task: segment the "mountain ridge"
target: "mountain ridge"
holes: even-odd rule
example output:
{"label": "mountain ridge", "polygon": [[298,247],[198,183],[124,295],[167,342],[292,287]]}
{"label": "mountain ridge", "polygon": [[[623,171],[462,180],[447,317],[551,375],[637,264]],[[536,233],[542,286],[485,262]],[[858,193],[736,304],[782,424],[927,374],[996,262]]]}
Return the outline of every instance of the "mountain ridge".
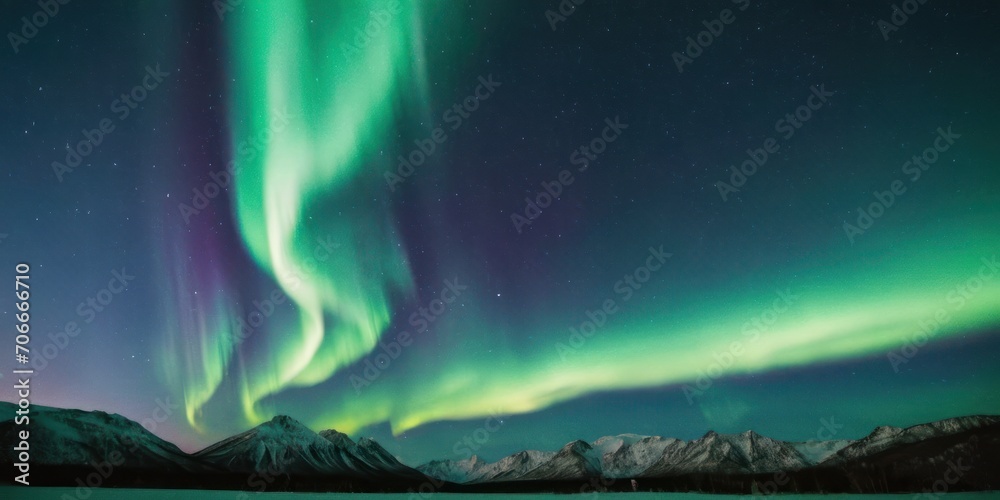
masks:
{"label": "mountain ridge", "polygon": [[[737,434],[720,434],[710,429],[700,438],[689,441],[672,438],[626,434],[600,437],[592,443],[571,441],[558,452],[548,452],[550,461],[575,443],[587,443],[592,457],[595,451],[599,464],[596,475],[618,479],[701,473],[757,474],[804,469],[818,465],[831,466],[879,453],[893,446],[919,442],[920,438],[947,436],[971,429],[1000,424],[1000,416],[974,415],[952,418],[900,428],[889,426],[878,426],[868,435],[856,440],[845,439],[821,441],[789,442],[772,439],[750,430]],[[513,481],[546,479],[551,478],[550,469],[574,468],[566,463],[548,465],[548,469],[534,472],[547,464],[541,461],[528,470],[503,467],[505,463],[524,464],[523,460],[513,459],[528,453],[547,453],[535,450],[525,450],[491,463],[484,462],[476,456],[476,468],[457,465],[467,461],[436,460],[417,466],[417,470],[436,478],[461,483],[476,483],[484,481]],[[475,472],[493,469],[491,477]],[[573,457],[563,456],[564,461]],[[566,474],[572,478],[578,474]]]}
{"label": "mountain ridge", "polygon": [[[523,450],[491,463],[474,455],[466,460],[434,460],[414,468],[402,463],[372,438],[353,439],[331,428],[317,433],[291,417],[281,415],[189,454],[125,417],[104,412],[32,406],[32,469],[43,474],[43,484],[69,486],[81,477],[88,477],[113,451],[122,457],[106,486],[179,488],[246,489],[257,475],[268,479],[260,487],[290,491],[413,491],[429,487],[436,491],[497,492],[569,492],[591,485],[628,491],[636,478],[644,488],[666,488],[670,491],[721,491],[745,493],[779,477],[792,478],[785,492],[921,492],[957,464],[974,464],[954,481],[950,491],[989,490],[1000,467],[1000,416],[976,415],[950,418],[906,427],[878,426],[860,439],[800,442],[780,441],[749,430],[738,434],[720,434],[712,430],[693,440],[626,434],[601,437],[591,443],[575,439],[555,451]],[[16,443],[15,404],[0,401],[0,432],[7,443]],[[0,454],[0,462],[15,463],[13,444]]]}

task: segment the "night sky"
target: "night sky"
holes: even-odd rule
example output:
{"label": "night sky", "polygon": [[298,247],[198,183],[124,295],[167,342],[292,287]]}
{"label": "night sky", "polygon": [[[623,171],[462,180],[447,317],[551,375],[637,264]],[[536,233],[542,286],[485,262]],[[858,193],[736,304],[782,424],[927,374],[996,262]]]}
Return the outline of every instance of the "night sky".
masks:
{"label": "night sky", "polygon": [[[1000,414],[1000,97],[1000,10],[991,2],[927,2],[903,21],[890,2],[658,1],[562,1],[256,1],[241,2],[71,2],[44,16],[36,2],[2,2],[0,24],[8,45],[0,48],[0,253],[7,280],[19,261],[32,265],[33,404],[121,413],[190,452],[283,413],[317,429],[373,437],[408,464],[479,454],[491,461],[523,449],[556,449],[568,441],[628,432],[692,439],[705,433],[753,430],[779,439],[808,440],[832,426],[837,438],[859,438],[878,425],[908,425],[966,414]],[[4,324],[14,324],[13,296],[0,302]],[[13,355],[0,361],[8,402]]]}

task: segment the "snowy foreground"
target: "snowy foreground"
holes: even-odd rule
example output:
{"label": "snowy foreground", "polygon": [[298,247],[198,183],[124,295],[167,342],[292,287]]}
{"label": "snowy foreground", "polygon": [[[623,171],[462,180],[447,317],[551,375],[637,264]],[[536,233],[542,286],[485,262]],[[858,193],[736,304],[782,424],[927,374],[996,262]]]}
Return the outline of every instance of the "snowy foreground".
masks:
{"label": "snowy foreground", "polygon": [[[220,500],[254,499],[263,500],[307,500],[337,498],[365,500],[388,499],[392,500],[415,499],[463,500],[515,498],[529,500],[535,498],[581,499],[597,498],[613,500],[643,500],[661,498],[700,500],[730,500],[755,498],[750,496],[700,494],[692,493],[594,493],[575,495],[535,494],[516,495],[512,494],[486,494],[482,495],[438,493],[426,496],[403,494],[343,494],[321,493],[246,493],[234,491],[165,490],[108,488],[95,490],[86,500],[129,500],[139,498],[143,500],[159,500],[163,499]],[[0,498],[12,500],[55,499],[64,500],[77,499],[73,488],[0,486]],[[909,500],[915,498],[915,494],[869,495],[856,495],[846,494],[836,495],[793,494],[775,496],[784,499],[804,499],[827,500],[837,498],[847,498],[853,500]],[[919,498],[931,498],[940,497],[949,500],[983,500],[1000,497],[1000,492],[970,492],[939,495],[926,495]]]}

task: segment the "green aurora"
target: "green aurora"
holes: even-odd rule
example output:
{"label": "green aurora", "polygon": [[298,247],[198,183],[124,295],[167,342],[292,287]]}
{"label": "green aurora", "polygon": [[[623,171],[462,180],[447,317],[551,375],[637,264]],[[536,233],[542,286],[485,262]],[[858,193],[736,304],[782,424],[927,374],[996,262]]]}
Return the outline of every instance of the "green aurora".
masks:
{"label": "green aurora", "polygon": [[[430,15],[425,1],[342,2],[264,1],[247,4],[225,27],[232,49],[231,156],[238,161],[233,207],[242,241],[256,264],[294,305],[293,315],[276,315],[248,342],[232,343],[236,328],[225,317],[244,314],[231,297],[220,296],[200,328],[199,344],[170,343],[163,364],[186,366],[170,383],[183,387],[185,412],[192,428],[206,430],[204,410],[221,392],[236,390],[247,425],[260,423],[283,411],[282,400],[309,401],[311,426],[355,433],[387,422],[396,436],[431,422],[474,419],[494,414],[528,414],[597,392],[685,385],[687,392],[710,380],[879,356],[922,338],[920,320],[930,320],[943,308],[948,318],[928,334],[932,344],[1000,328],[1000,282],[992,265],[1000,245],[995,209],[899,231],[888,228],[888,216],[851,246],[839,228],[809,246],[816,254],[771,265],[774,275],[790,278],[740,281],[740,287],[698,282],[699,255],[668,228],[644,236],[639,221],[617,229],[622,244],[610,251],[619,267],[595,272],[587,300],[566,308],[554,301],[551,313],[524,323],[505,322],[506,311],[491,310],[490,297],[474,288],[462,298],[462,313],[447,314],[434,325],[433,348],[416,340],[380,379],[356,387],[363,360],[380,353],[379,342],[393,342],[406,315],[421,302],[417,282],[437,284],[457,273],[479,284],[486,276],[477,258],[443,244],[437,250],[449,256],[450,267],[417,279],[399,228],[401,223],[382,178],[399,146],[395,128],[409,106],[428,116],[431,83],[423,41],[431,16],[437,25],[458,26],[463,20],[440,9]],[[654,279],[628,302],[610,277],[630,274],[646,261],[645,247],[661,248],[674,256],[654,272]],[[613,316],[590,337],[572,339],[572,333],[606,298],[627,314]],[[251,155],[236,146],[245,137],[267,137],[264,149]],[[337,248],[317,264],[317,241],[334,241]],[[287,116],[288,128],[274,129]],[[526,336],[544,341],[518,342]]]}

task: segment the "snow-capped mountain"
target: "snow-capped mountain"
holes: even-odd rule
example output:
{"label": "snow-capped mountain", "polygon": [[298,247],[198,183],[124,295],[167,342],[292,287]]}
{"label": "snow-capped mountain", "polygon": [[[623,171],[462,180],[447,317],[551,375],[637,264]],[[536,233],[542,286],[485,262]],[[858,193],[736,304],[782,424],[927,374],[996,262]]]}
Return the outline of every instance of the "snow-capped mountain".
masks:
{"label": "snow-capped mountain", "polygon": [[690,473],[718,472],[727,473],[757,473],[795,470],[811,465],[791,444],[762,436],[752,431],[748,431],[735,435],[722,435],[710,430],[703,438],[687,442],[679,441],[667,445],[659,459],[651,466],[641,473],[641,477],[654,477]]}
{"label": "snow-capped mountain", "polygon": [[533,470],[543,463],[551,459],[556,454],[552,452],[543,452],[530,450],[520,452],[504,458],[495,463],[482,466],[478,471],[469,477],[469,482],[501,481],[515,480]]}
{"label": "snow-capped mountain", "polygon": [[554,457],[556,453],[529,450],[520,452],[504,458],[497,462],[483,466],[478,473],[470,477],[470,481],[480,482],[489,481],[499,481],[516,480]]}
{"label": "snow-capped mountain", "polygon": [[[601,438],[591,443],[572,441],[556,452],[522,451],[490,464],[475,456],[463,461],[432,461],[415,470],[403,464],[372,439],[362,438],[356,442],[334,429],[316,433],[290,417],[279,416],[252,429],[216,443],[195,454],[187,454],[127,418],[112,414],[31,406],[32,485],[74,486],[77,478],[107,468],[100,463],[115,461],[114,473],[103,477],[103,486],[168,488],[265,489],[301,491],[407,492],[426,487],[429,476],[447,481],[430,483],[441,492],[574,492],[598,478],[638,479],[639,489],[745,493],[768,486],[772,473],[785,473],[780,493],[827,492],[876,493],[926,491],[945,478],[950,491],[979,491],[996,489],[996,471],[1000,469],[1000,416],[978,416],[955,418],[904,428],[882,426],[858,441],[782,442],[750,432],[725,436],[712,432],[692,441],[626,434]],[[0,463],[12,464],[19,426],[14,421],[16,405],[0,402],[0,436],[8,445],[0,456]],[[631,491],[631,481],[595,482],[603,488]]]}
{"label": "snow-capped mountain", "polygon": [[904,429],[890,426],[880,426],[874,429],[871,434],[844,447],[823,461],[823,465],[833,465],[864,458],[901,445],[919,442],[934,438],[947,436],[992,425],[1000,424],[1000,417],[994,416],[968,416],[947,419],[929,423],[912,426]]}
{"label": "snow-capped mountain", "polygon": [[642,436],[631,434],[603,437],[590,444],[580,441],[571,442],[555,453],[550,452],[526,451],[512,455],[494,463],[485,463],[477,457],[457,462],[442,460],[426,464],[418,469],[430,476],[459,483],[542,480],[573,480],[602,476],[608,478],[651,478],[674,477],[686,474],[756,474],[797,471],[820,465],[824,466],[855,462],[883,451],[969,431],[1000,426],[1000,417],[974,416],[949,419],[902,429],[884,426],[876,428],[870,435],[857,441],[847,440],[785,442],[762,436],[752,431],[731,435],[723,435],[711,431],[701,438],[689,441],[653,436]]}
{"label": "snow-capped mountain", "polygon": [[553,458],[557,453],[526,450],[514,454],[492,463],[485,462],[477,456],[458,461],[444,460],[436,460],[420,466],[416,470],[434,478],[457,483],[471,483],[505,481],[511,481],[520,479],[527,474]]}
{"label": "snow-capped mountain", "polygon": [[[194,454],[189,454],[150,433],[140,424],[119,415],[32,405],[30,415],[31,485],[76,486],[76,480],[98,470],[102,486],[170,488],[255,489],[300,489],[320,491],[403,492],[420,487],[429,478],[402,464],[375,441],[363,437],[357,444],[344,434],[331,430],[318,434],[288,416],[278,416],[254,428],[216,443]],[[16,405],[0,401],[0,438],[10,444],[0,455],[0,464],[14,464],[17,433],[26,429],[14,421]]]}
{"label": "snow-capped mountain", "polygon": [[226,439],[194,454],[196,458],[218,465],[232,471],[247,473],[303,475],[353,475],[377,477],[388,474],[415,477],[419,476],[418,472],[401,464],[379,445],[370,439],[362,438],[359,443],[355,443],[342,433],[330,430],[317,434],[292,418],[285,416],[276,416],[271,420],[245,432]]}
{"label": "snow-capped mountain", "polygon": [[838,440],[824,441],[814,440],[803,442],[795,442],[789,443],[811,464],[817,464],[825,460],[848,445],[855,442],[851,440]]}
{"label": "snow-capped mountain", "polygon": [[465,483],[482,476],[482,472],[487,463],[480,459],[476,454],[470,458],[458,461],[446,460],[434,460],[425,464],[418,466],[417,470],[426,475],[434,478],[457,483]]}
{"label": "snow-capped mountain", "polygon": [[601,450],[601,460],[603,473],[606,477],[619,478],[635,477],[653,465],[663,454],[666,448],[681,441],[674,438],[664,438],[657,436],[648,437],[632,435],[599,438],[594,444],[595,450]]}
{"label": "snow-capped mountain", "polygon": [[847,442],[797,443],[814,451],[812,456],[808,458],[798,451],[795,444],[775,440],[748,431],[738,435],[722,435],[712,432],[697,440],[687,442],[672,438],[627,434],[603,437],[590,444],[582,441],[570,442],[557,452],[524,451],[507,457],[495,463],[485,463],[477,457],[461,461],[437,460],[418,467],[420,471],[432,477],[459,483],[593,478],[602,476],[612,478],[650,477],[691,473],[757,473],[800,469],[813,464],[815,455],[827,456],[845,446]]}
{"label": "snow-capped mountain", "polygon": [[[602,468],[599,455],[589,443],[578,440],[567,444],[552,457],[520,477],[512,477],[508,479],[524,480],[581,480],[593,477],[600,477]],[[499,476],[498,479],[507,479]]]}
{"label": "snow-capped mountain", "polygon": [[412,469],[402,464],[393,456],[372,439],[363,436],[357,444],[345,434],[334,430],[323,430],[318,435],[333,444],[338,455],[342,457],[344,462],[356,469],[372,468],[378,470],[386,470],[406,474],[412,473]]}
{"label": "snow-capped mountain", "polygon": [[[155,436],[138,423],[120,415],[97,411],[58,409],[34,405],[31,409],[29,426],[30,431],[31,463],[39,465],[84,466],[88,467],[109,461],[118,462],[125,467],[136,469],[153,469],[166,472],[204,472],[218,470],[210,465],[194,460],[174,445]],[[4,447],[3,457],[13,463],[16,452],[12,449],[17,433],[24,428],[14,423],[15,404],[0,401],[0,417],[11,418],[0,422],[0,440],[11,445]]]}
{"label": "snow-capped mountain", "polygon": [[644,439],[648,439],[650,437],[634,434],[621,434],[619,435],[602,437],[590,444],[600,456],[616,452],[623,447],[631,445]]}

